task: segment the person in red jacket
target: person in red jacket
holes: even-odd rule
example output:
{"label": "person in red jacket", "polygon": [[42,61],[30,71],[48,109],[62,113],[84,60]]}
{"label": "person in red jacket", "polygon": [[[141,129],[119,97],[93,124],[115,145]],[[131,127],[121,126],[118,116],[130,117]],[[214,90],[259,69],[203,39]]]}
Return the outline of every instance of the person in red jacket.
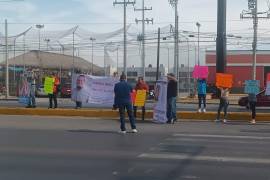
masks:
{"label": "person in red jacket", "polygon": [[[135,89],[136,91],[141,90],[146,90],[147,94],[149,92],[149,88],[147,84],[145,82],[143,78],[144,77],[139,77],[138,80],[137,85],[136,83]],[[145,112],[145,106],[142,106],[142,119],[144,122]],[[136,119],[137,115],[137,107],[135,106],[133,107],[134,111],[134,116]]]}
{"label": "person in red jacket", "polygon": [[52,101],[53,99],[54,105],[54,109],[58,107],[57,99],[57,95],[59,91],[60,82],[59,78],[55,75],[52,75],[53,79],[54,77],[53,93],[48,95],[49,97],[49,108],[53,108]]}

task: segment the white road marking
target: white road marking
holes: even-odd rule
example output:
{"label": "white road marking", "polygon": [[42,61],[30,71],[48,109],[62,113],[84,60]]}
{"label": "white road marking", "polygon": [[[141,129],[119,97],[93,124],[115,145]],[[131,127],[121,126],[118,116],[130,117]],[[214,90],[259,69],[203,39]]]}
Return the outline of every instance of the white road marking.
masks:
{"label": "white road marking", "polygon": [[241,163],[261,164],[270,164],[270,159],[251,158],[232,157],[228,157],[210,156],[194,156],[182,154],[177,154],[155,153],[147,154],[149,153],[145,153],[140,155],[139,154],[138,158],[155,159],[159,159],[178,160],[188,160],[203,161],[222,162]]}
{"label": "white road marking", "polygon": [[175,134],[172,136],[177,137],[190,137],[207,138],[219,138],[236,139],[244,139],[261,140],[270,140],[270,137],[266,137],[252,136],[240,136],[224,135],[204,134]]}

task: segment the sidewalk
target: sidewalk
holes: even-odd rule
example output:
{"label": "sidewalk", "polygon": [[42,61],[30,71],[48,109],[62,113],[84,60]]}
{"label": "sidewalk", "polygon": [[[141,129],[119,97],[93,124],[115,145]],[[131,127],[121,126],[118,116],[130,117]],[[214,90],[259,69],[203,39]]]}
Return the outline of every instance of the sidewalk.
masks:
{"label": "sidewalk", "polygon": [[[81,110],[69,109],[56,109],[38,108],[34,109],[18,108],[0,108],[0,114],[5,115],[26,115],[47,116],[51,116],[82,117],[97,118],[118,119],[119,115],[118,116],[118,111],[115,111],[107,109],[108,110],[102,109],[104,110],[96,109],[85,109]],[[178,119],[196,120],[200,121],[201,120],[206,120],[211,121],[215,120],[216,116],[216,112],[199,113],[195,112],[177,112],[177,115]],[[228,120],[244,120],[242,119],[249,121],[251,118],[251,114],[247,112],[243,113],[244,112],[232,112],[228,114]],[[256,120],[261,121],[270,122],[270,113],[258,113],[257,116]],[[153,111],[147,111],[146,114],[146,118],[148,121],[152,121],[153,115]],[[141,115],[138,111],[138,118],[139,120]]]}

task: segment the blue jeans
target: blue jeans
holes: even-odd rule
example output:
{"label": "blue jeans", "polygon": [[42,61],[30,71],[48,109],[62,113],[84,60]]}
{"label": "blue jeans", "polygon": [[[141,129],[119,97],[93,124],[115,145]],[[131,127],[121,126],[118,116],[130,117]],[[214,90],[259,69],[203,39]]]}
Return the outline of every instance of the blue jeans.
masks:
{"label": "blue jeans", "polygon": [[121,125],[120,127],[122,131],[125,131],[126,130],[125,125],[125,111],[126,109],[129,117],[129,119],[131,126],[132,129],[136,129],[135,120],[133,114],[132,108],[132,104],[130,103],[126,103],[118,105],[119,109],[120,119]]}
{"label": "blue jeans", "polygon": [[173,119],[174,120],[176,120],[177,119],[176,114],[176,97],[172,97],[168,99],[167,100],[167,118],[169,122]]}
{"label": "blue jeans", "polygon": [[36,106],[35,95],[31,95],[30,93],[28,106],[35,107]]}

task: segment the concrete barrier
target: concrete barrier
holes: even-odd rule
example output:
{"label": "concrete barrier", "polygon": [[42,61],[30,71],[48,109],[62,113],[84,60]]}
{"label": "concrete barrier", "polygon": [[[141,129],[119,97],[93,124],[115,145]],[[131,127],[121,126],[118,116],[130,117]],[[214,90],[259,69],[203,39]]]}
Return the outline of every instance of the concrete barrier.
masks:
{"label": "concrete barrier", "polygon": [[[0,108],[0,114],[5,115],[26,115],[49,116],[60,116],[79,117],[102,118],[108,118],[115,119],[119,117],[118,112],[118,111],[109,110],[93,109],[82,109],[78,110],[72,109],[52,109],[38,108],[34,109],[20,108]],[[178,112],[176,116],[180,119],[193,120],[215,120],[216,118],[216,112],[199,113],[195,112]],[[228,120],[250,120],[251,118],[251,114],[247,112],[231,112],[233,113],[228,113]],[[270,123],[270,113],[258,113],[257,116],[256,120],[259,121],[269,121]],[[146,114],[145,118],[149,120],[152,120],[153,115],[153,111],[147,111]],[[138,112],[138,120],[140,120],[141,114],[141,112]]]}

